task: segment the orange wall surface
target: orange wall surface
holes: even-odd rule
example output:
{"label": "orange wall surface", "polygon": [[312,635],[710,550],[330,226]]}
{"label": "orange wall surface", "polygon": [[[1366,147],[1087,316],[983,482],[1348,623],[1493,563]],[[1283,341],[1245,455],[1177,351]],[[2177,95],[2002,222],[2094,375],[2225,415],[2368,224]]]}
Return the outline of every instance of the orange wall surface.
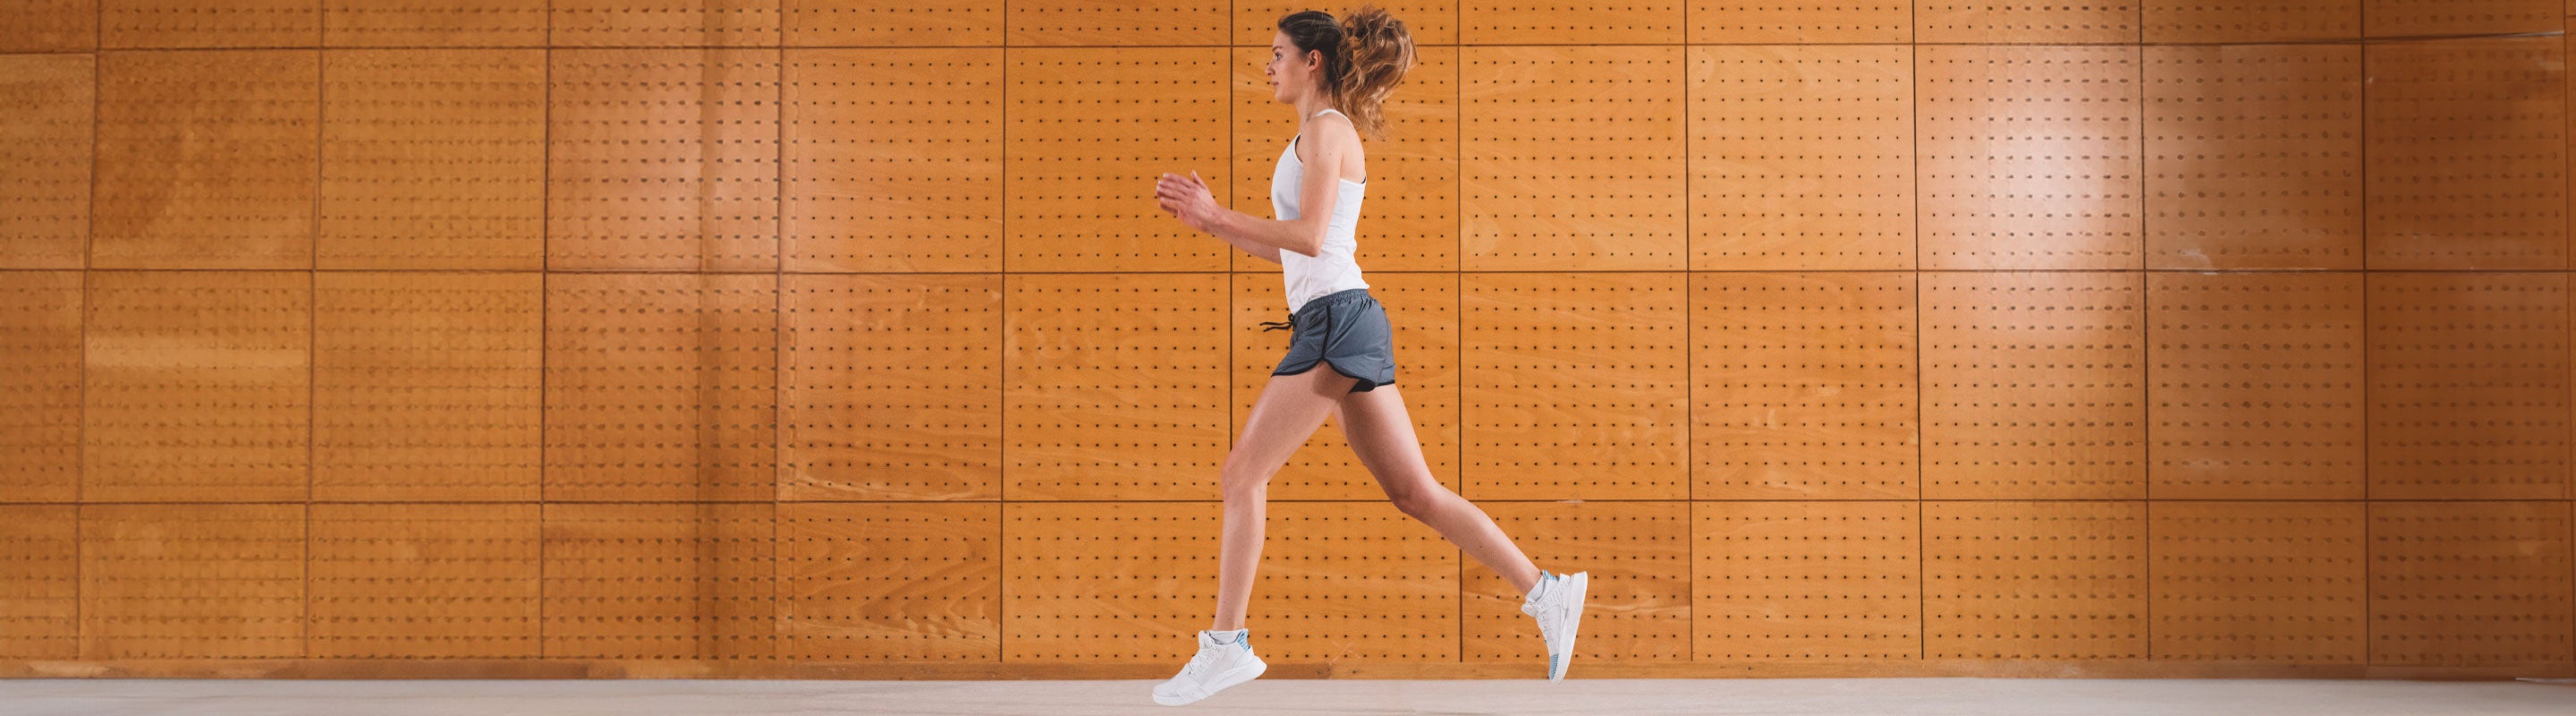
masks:
{"label": "orange wall surface", "polygon": [[[0,675],[275,675],[375,659],[385,674],[520,673],[512,663],[686,664],[656,673],[794,674],[793,665],[960,666],[1112,665],[1132,679],[1177,670],[1216,607],[1220,464],[1285,343],[1280,271],[1160,212],[1155,177],[1197,171],[1238,211],[1269,218],[1269,173],[1297,126],[1263,79],[1280,3],[1068,0],[27,0],[0,6]],[[1491,515],[1543,568],[1593,574],[1579,654],[1590,674],[1740,675],[1800,664],[1852,675],[2101,673],[2164,664],[2222,677],[2301,667],[2576,675],[2570,128],[2566,0],[1515,2],[1385,2],[1412,30],[1421,61],[1389,101],[1390,136],[1372,141],[1358,259],[1394,326],[1398,382],[1435,475]],[[1391,505],[1330,422],[1271,481],[1267,544],[1248,623],[1268,660],[1338,673],[1539,675],[1544,650],[1511,585]]]}

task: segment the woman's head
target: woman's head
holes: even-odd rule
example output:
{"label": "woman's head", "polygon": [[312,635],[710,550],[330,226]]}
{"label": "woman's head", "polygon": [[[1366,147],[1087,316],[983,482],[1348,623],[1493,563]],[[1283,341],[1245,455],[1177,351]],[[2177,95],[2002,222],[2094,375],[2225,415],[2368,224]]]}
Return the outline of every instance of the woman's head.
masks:
{"label": "woman's head", "polygon": [[1272,56],[1266,71],[1274,83],[1274,100],[1292,104],[1314,93],[1351,118],[1358,130],[1375,138],[1384,136],[1383,101],[1416,61],[1407,25],[1380,8],[1364,4],[1339,21],[1327,13],[1309,10],[1290,14],[1280,20],[1272,42]]}

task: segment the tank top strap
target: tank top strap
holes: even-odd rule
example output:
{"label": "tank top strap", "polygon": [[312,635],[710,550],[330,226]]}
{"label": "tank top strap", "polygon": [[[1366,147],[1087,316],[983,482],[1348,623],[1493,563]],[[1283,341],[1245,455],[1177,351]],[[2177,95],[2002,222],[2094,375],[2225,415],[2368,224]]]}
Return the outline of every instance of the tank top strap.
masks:
{"label": "tank top strap", "polygon": [[[1338,114],[1342,114],[1339,110],[1328,107],[1316,113],[1314,116],[1320,116],[1327,112]],[[1291,146],[1289,151],[1293,154],[1295,147],[1302,138],[1302,134],[1292,138]],[[1345,114],[1346,119],[1349,116]]]}

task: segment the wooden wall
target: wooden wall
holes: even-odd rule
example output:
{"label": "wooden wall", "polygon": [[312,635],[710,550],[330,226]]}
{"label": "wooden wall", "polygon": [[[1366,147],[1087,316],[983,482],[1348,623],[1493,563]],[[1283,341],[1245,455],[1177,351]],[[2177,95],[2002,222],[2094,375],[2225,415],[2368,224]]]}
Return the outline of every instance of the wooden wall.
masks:
{"label": "wooden wall", "polygon": [[[1266,217],[1268,173],[1295,127],[1262,80],[1278,2],[942,0],[24,0],[0,9],[0,668],[10,675],[812,675],[1159,678],[1180,665],[1215,604],[1219,464],[1284,343],[1279,270],[1169,220],[1151,198],[1158,173],[1199,171],[1237,208]],[[1594,574],[1578,675],[2567,675],[2576,672],[2571,440],[2569,4],[2558,0],[1458,3],[1388,2],[1413,27],[1423,61],[1389,106],[1393,137],[1374,142],[1360,262],[1396,326],[1399,381],[1439,479],[1487,510],[1543,567]],[[1509,585],[1388,505],[1330,424],[1279,473],[1250,626],[1280,675],[1540,676],[1541,645]]]}

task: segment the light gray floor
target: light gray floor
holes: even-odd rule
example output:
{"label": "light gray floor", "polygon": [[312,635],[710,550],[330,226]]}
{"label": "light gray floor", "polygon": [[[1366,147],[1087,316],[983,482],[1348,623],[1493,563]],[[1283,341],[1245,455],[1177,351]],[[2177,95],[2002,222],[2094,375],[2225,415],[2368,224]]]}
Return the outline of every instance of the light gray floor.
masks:
{"label": "light gray floor", "polygon": [[269,715],[465,714],[707,714],[946,714],[1064,716],[1167,713],[1282,714],[1934,714],[1963,716],[2193,714],[2268,716],[2431,714],[2454,716],[2522,714],[2576,716],[2576,685],[2565,682],[2465,682],[2324,680],[2099,680],[1938,678],[1934,679],[1794,679],[1509,681],[1271,680],[1250,682],[1190,706],[1164,707],[1150,703],[1150,681],[347,680],[0,680],[0,711],[14,716],[116,714]]}

